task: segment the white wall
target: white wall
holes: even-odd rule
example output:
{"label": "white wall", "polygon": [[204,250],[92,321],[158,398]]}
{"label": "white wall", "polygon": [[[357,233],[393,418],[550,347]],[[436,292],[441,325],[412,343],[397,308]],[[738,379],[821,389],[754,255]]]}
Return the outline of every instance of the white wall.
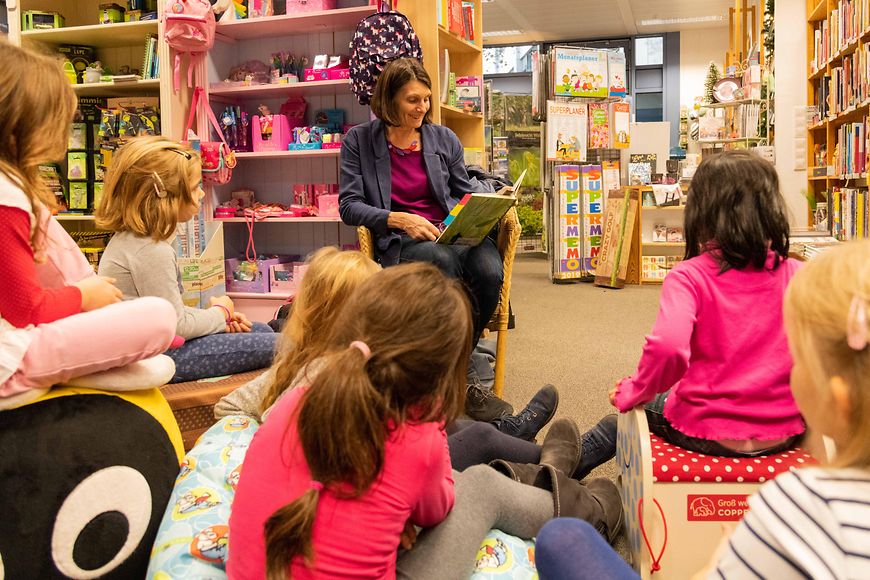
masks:
{"label": "white wall", "polygon": [[719,68],[720,72],[724,74],[724,62],[726,53],[728,49],[728,27],[723,27],[684,30],[680,32],[680,105],[685,105],[691,107],[694,103],[694,97],[704,95],[704,84],[710,60],[714,61]]}
{"label": "white wall", "polygon": [[807,186],[806,170],[794,170],[795,149],[794,144],[795,131],[794,116],[794,106],[807,106],[807,88],[806,3],[796,0],[775,0],[775,67],[776,79],[775,104],[776,116],[775,147],[776,163],[783,193],[789,209],[791,226],[803,229],[807,227],[807,202],[803,192]]}

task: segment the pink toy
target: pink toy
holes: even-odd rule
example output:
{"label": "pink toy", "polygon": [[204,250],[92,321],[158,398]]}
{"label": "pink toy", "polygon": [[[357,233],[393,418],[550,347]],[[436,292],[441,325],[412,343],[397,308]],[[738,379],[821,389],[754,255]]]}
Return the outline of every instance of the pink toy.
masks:
{"label": "pink toy", "polygon": [[271,138],[264,139],[263,133],[265,118],[254,114],[252,121],[252,148],[254,152],[265,151],[285,151],[291,140],[291,131],[288,125],[287,118],[281,114],[271,115]]}

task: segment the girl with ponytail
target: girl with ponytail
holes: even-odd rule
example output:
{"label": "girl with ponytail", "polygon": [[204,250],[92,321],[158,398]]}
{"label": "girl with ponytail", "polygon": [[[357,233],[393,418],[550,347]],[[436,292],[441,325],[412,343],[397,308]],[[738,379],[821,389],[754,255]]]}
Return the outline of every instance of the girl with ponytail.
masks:
{"label": "girl with ponytail", "polygon": [[318,355],[320,369],[311,380],[281,397],[256,435],[247,454],[230,521],[232,548],[227,570],[230,578],[394,577],[398,545],[412,543],[412,526],[431,527],[445,519],[454,502],[453,479],[444,425],[459,415],[464,399],[466,365],[471,347],[472,326],[470,305],[459,285],[428,264],[417,263],[381,270],[360,286],[344,305]]}

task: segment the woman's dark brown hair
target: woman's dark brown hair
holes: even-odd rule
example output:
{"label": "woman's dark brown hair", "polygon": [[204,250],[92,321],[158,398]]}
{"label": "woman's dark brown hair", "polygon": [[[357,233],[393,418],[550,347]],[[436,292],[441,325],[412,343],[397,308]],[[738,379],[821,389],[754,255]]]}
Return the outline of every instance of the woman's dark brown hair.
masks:
{"label": "woman's dark brown hair", "polygon": [[[401,125],[395,101],[396,97],[404,86],[408,83],[415,80],[423,84],[431,91],[432,85],[429,75],[418,60],[409,58],[399,58],[388,63],[380,75],[376,83],[371,100],[371,108],[373,113],[386,124],[390,126],[397,126]],[[431,105],[424,117],[424,123],[431,123]]]}
{"label": "woman's dark brown hair", "polygon": [[[334,493],[346,497],[357,497],[367,490],[383,468],[385,443],[391,428],[410,422],[450,421],[458,415],[464,400],[466,367],[471,348],[472,325],[470,305],[462,288],[429,263],[415,263],[392,267],[377,273],[359,287],[339,313],[322,354],[323,365],[299,403],[297,422],[299,439],[313,480],[323,484],[323,492],[312,489],[271,515],[265,525],[267,579],[286,579],[292,559],[301,555],[309,565],[313,560],[312,530],[320,493]],[[369,358],[350,343],[363,340],[372,352]]]}
{"label": "woman's dark brown hair", "polygon": [[685,259],[691,259],[710,249],[719,263],[721,272],[749,267],[764,269],[769,249],[776,254],[773,270],[787,258],[789,246],[789,225],[776,171],[773,165],[749,151],[727,151],[704,158],[693,178],[689,190],[684,219],[686,250]]}

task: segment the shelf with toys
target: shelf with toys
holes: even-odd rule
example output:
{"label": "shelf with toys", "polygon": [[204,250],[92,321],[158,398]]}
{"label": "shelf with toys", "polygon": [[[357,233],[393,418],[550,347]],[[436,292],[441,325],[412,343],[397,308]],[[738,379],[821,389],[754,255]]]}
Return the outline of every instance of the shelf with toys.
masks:
{"label": "shelf with toys", "polygon": [[661,284],[671,268],[682,259],[685,249],[683,226],[686,196],[688,188],[687,184],[664,186],[646,186],[640,188],[641,211],[637,212],[635,227],[639,241],[636,247],[639,254],[636,262],[640,264],[640,284]]}
{"label": "shelf with toys", "polygon": [[[341,138],[350,126],[368,121],[370,109],[359,105],[351,92],[346,68],[349,43],[358,22],[375,11],[366,0],[345,1],[342,5],[357,4],[346,8],[318,10],[331,2],[294,3],[293,13],[217,23],[217,41],[205,61],[209,102],[237,159],[230,182],[208,188],[205,203],[207,221],[221,224],[228,280],[244,280],[244,274],[233,261],[249,254],[249,241],[258,256],[293,256],[294,262],[323,246],[356,247],[356,229],[343,224],[338,216],[337,199]],[[276,301],[286,300],[293,294],[264,285],[255,292],[240,292],[230,284],[228,293],[251,318],[268,320],[274,313]],[[252,224],[244,215],[246,208],[254,208],[259,218]]]}
{"label": "shelf with toys", "polygon": [[106,233],[94,232],[93,210],[101,195],[103,178],[113,151],[125,138],[139,134],[165,134],[173,137],[173,119],[181,119],[187,89],[172,93],[170,75],[164,75],[158,62],[169,62],[169,50],[158,39],[160,25],[158,20],[165,3],[154,0],[135,0],[110,4],[97,0],[22,0],[6,3],[10,42],[46,52],[57,52],[65,59],[64,69],[79,100],[80,115],[70,130],[69,150],[62,162],[44,169],[44,173],[57,197],[61,212],[56,217],[77,240],[90,260],[98,258],[99,248],[104,247]]}

